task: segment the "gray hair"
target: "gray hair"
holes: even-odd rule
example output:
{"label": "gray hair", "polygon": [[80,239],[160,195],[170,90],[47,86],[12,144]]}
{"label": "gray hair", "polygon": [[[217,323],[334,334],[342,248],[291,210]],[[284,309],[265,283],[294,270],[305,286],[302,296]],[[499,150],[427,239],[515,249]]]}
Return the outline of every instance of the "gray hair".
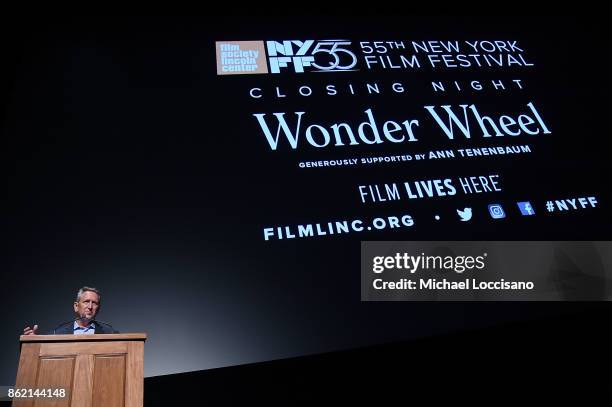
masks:
{"label": "gray hair", "polygon": [[79,302],[81,297],[83,294],[84,293],[89,291],[97,294],[99,298],[99,302],[101,302],[101,294],[99,290],[95,288],[86,286],[82,286],[84,287],[80,288],[77,294],[76,298],[76,302]]}

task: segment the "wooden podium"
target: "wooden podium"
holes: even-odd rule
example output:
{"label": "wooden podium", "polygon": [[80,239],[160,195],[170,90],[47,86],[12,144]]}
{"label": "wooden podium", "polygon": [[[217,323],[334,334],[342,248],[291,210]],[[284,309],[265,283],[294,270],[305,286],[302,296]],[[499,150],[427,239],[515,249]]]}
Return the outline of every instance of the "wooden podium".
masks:
{"label": "wooden podium", "polygon": [[20,337],[21,351],[15,389],[66,389],[67,398],[28,398],[14,399],[13,406],[26,407],[42,406],[47,407],[71,406],[78,407],[143,407],[144,366],[144,343],[147,334],[136,333],[130,334],[60,335],[24,335]]}

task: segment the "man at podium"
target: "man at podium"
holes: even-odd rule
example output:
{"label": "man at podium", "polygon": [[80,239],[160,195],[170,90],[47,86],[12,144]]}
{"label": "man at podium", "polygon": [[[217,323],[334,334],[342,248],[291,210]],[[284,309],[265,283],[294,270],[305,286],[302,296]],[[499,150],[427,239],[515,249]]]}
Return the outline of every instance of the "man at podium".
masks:
{"label": "man at podium", "polygon": [[[107,334],[118,333],[111,325],[94,319],[100,308],[101,294],[96,288],[84,286],[78,291],[76,299],[73,305],[75,316],[73,320],[61,324],[55,327],[49,334],[71,334],[78,335],[101,334]],[[33,325],[32,327],[28,326],[23,331],[23,335],[35,335],[38,329],[38,325]]]}

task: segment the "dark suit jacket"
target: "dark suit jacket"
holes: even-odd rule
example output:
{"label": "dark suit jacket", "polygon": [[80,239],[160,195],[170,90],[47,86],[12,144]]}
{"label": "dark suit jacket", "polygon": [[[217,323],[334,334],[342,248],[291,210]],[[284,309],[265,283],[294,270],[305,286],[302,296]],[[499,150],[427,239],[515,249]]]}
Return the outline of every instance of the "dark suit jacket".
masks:
{"label": "dark suit jacket", "polygon": [[[95,325],[94,334],[108,334],[119,333],[115,330],[111,326],[104,324],[100,323],[94,319],[93,321]],[[65,324],[51,331],[49,334],[73,334],[74,325],[74,321]]]}

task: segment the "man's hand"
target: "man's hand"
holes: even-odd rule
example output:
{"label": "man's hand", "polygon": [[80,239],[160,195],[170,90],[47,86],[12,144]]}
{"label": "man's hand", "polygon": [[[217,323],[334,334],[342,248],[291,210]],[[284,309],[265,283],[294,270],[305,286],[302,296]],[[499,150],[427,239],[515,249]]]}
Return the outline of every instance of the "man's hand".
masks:
{"label": "man's hand", "polygon": [[34,325],[32,328],[28,326],[29,327],[25,327],[23,331],[23,335],[35,335],[38,329],[38,325]]}

